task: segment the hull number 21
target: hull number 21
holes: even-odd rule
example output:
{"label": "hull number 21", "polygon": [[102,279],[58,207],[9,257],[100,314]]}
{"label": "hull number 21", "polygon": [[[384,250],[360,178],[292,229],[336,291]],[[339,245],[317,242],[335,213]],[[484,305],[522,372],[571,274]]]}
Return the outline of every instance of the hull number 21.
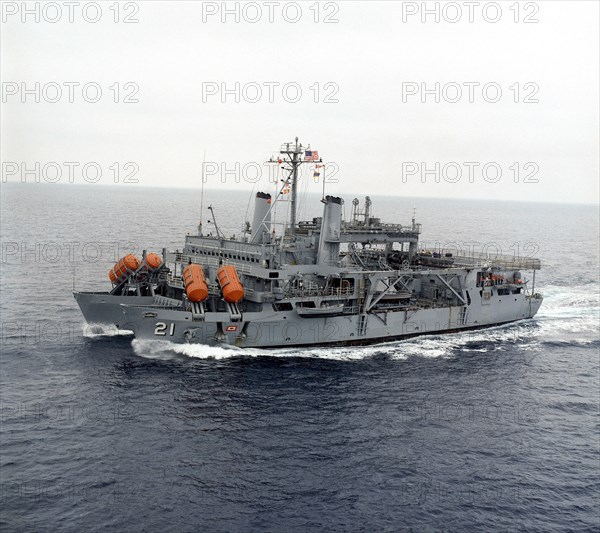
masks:
{"label": "hull number 21", "polygon": [[[154,332],[154,335],[159,336],[166,336],[167,334],[167,324],[163,322],[157,322],[156,325]],[[168,329],[168,335],[173,337],[175,328],[175,323],[170,323]]]}

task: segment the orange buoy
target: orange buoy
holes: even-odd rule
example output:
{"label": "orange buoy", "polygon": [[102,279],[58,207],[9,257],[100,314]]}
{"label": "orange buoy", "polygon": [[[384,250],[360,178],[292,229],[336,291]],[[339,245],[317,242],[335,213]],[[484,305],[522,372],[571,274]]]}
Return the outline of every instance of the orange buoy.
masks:
{"label": "orange buoy", "polygon": [[140,263],[136,256],[132,254],[128,254],[128,255],[120,259],[115,265],[109,272],[109,277],[110,281],[114,283],[122,281],[130,274],[138,269],[140,265]]}
{"label": "orange buoy", "polygon": [[235,267],[231,265],[226,265],[220,267],[217,271],[217,279],[222,291],[224,301],[231,303],[238,303],[244,296],[244,289],[238,277]]}
{"label": "orange buoy", "polygon": [[150,253],[146,255],[145,262],[146,265],[149,270],[155,270],[159,268],[162,264],[162,260],[160,256],[154,253]]}
{"label": "orange buoy", "polygon": [[184,269],[183,274],[184,285],[188,299],[192,302],[203,302],[208,296],[208,288],[205,275],[202,266],[194,264],[190,264]]}

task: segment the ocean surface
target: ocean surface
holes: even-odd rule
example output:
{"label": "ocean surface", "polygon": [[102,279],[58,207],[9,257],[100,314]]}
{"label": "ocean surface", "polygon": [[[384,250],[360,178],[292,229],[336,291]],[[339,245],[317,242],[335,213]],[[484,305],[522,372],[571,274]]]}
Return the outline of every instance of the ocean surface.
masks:
{"label": "ocean surface", "polygon": [[[119,331],[94,332],[85,326],[71,290],[109,290],[107,271],[125,253],[181,248],[186,233],[196,231],[200,191],[46,184],[2,184],[1,324],[0,531],[20,531],[493,531],[599,531],[600,482],[598,212],[595,206],[382,197],[373,197],[374,216],[408,224],[415,208],[425,246],[470,247],[539,257],[543,262],[534,282],[546,299],[535,319],[485,331],[424,338],[360,348],[245,350],[138,341]],[[221,231],[239,234],[247,211],[249,193],[206,191],[205,206],[212,203]],[[320,215],[321,205],[316,196],[300,205],[301,219]]]}

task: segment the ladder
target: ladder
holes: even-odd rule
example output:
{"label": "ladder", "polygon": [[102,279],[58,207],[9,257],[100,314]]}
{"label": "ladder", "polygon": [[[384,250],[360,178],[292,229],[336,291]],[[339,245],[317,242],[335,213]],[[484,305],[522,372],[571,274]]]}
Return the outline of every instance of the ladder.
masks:
{"label": "ladder", "polygon": [[365,304],[367,293],[365,280],[363,275],[359,281],[357,295],[357,307],[359,315],[358,318],[357,331],[359,336],[364,336],[366,333],[367,325],[367,321],[368,317],[365,311]]}
{"label": "ladder", "polygon": [[358,317],[358,328],[357,326],[358,334],[359,336],[363,336],[366,334],[367,324],[368,315],[366,314],[360,314]]}

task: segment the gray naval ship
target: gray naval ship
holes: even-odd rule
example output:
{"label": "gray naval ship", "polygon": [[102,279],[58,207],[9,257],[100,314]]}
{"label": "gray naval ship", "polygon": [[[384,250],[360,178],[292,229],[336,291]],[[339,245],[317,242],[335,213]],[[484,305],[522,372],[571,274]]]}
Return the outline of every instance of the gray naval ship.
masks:
{"label": "gray naval ship", "polygon": [[[109,292],[73,292],[88,324],[108,325],[132,331],[137,338],[186,343],[264,348],[321,345],[359,345],[384,342],[428,334],[448,333],[501,325],[535,316],[544,298],[535,291],[535,272],[541,267],[538,259],[509,256],[488,256],[419,249],[420,226],[413,217],[411,224],[386,223],[372,216],[371,200],[367,197],[361,209],[359,199],[353,199],[350,221],[342,220],[343,198],[323,194],[323,215],[308,221],[296,221],[298,171],[302,164],[321,162],[296,140],[281,146],[279,157],[270,161],[280,166],[286,178],[275,198],[263,192],[256,193],[252,225],[247,223],[244,237],[227,239],[216,226],[217,235],[203,235],[201,221],[197,235],[188,235],[182,252],[143,253],[140,261],[133,254],[122,258],[108,274],[113,286]],[[288,192],[289,222],[279,236],[274,233],[273,207]]]}

